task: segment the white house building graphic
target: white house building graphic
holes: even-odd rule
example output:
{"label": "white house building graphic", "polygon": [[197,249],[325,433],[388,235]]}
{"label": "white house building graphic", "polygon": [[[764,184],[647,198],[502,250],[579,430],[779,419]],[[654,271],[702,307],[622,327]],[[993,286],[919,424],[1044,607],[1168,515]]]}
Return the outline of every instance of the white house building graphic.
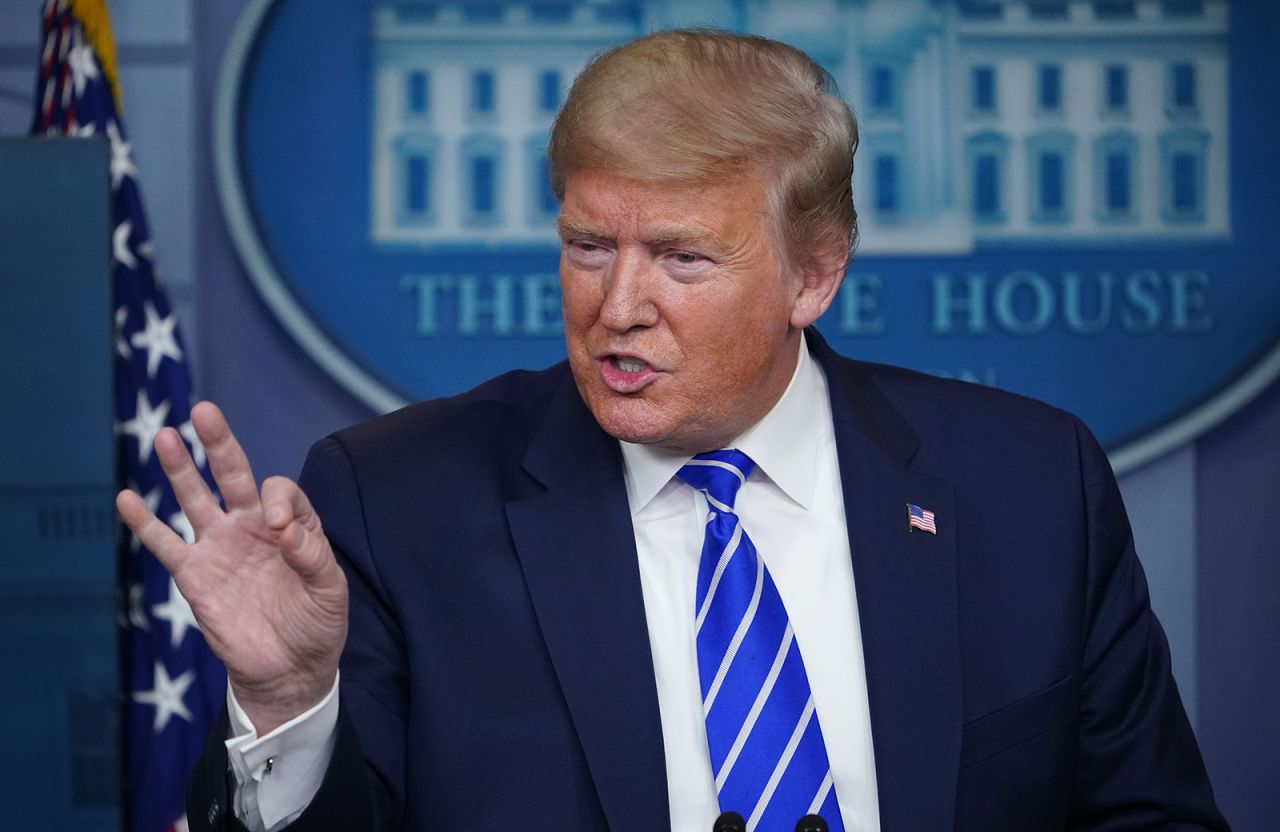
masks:
{"label": "white house building graphic", "polygon": [[1228,132],[1228,9],[1226,0],[711,0],[616,2],[609,0],[443,0],[384,0],[373,7],[371,235],[378,244],[460,249],[553,246],[556,203],[546,184],[545,146],[550,123],[571,80],[593,53],[650,30],[685,25],[709,25],[779,38],[804,49],[823,63],[853,106],[863,132],[853,187],[863,227],[862,254],[962,253],[997,246],[1161,244],[1226,237],[1230,234]]}

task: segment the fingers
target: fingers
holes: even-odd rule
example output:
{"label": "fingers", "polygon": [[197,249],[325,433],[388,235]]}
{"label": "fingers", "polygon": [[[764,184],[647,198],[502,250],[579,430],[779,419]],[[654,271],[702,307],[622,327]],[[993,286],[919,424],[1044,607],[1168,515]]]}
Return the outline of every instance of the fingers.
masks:
{"label": "fingers", "polygon": [[296,522],[291,524],[281,533],[280,546],[285,560],[302,579],[312,585],[331,583],[340,573],[330,568],[337,564],[325,536]]}
{"label": "fingers", "polygon": [[187,549],[185,541],[167,525],[156,517],[138,494],[129,490],[123,490],[117,495],[116,504],[117,510],[121,518],[147,549],[152,552],[171,573],[178,567],[185,556]]}
{"label": "fingers", "polygon": [[263,514],[268,526],[277,531],[281,531],[291,522],[296,521],[305,525],[318,524],[308,498],[298,485],[286,477],[275,476],[265,479],[262,488],[262,502]]}
{"label": "fingers", "polygon": [[224,416],[217,406],[209,402],[200,402],[191,409],[191,420],[208,457],[210,468],[227,509],[252,509],[259,505],[258,493],[248,458],[232,432]]}
{"label": "fingers", "polygon": [[221,515],[221,509],[205,481],[194,464],[181,437],[173,428],[167,428],[157,434],[154,444],[157,455],[175,496],[197,535]]}
{"label": "fingers", "polygon": [[287,563],[305,580],[311,583],[333,580],[336,576],[331,567],[335,562],[333,554],[312,507],[304,492],[292,481],[283,477],[271,477],[263,483],[262,495],[264,515],[268,526],[278,531],[280,549]]}

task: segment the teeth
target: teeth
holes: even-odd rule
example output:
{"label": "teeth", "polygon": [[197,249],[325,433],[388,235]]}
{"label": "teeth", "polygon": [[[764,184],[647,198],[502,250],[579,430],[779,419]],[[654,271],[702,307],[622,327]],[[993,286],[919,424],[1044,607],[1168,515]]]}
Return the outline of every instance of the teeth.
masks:
{"label": "teeth", "polygon": [[615,365],[622,371],[631,373],[643,371],[647,366],[646,363],[637,359],[620,357],[615,357]]}

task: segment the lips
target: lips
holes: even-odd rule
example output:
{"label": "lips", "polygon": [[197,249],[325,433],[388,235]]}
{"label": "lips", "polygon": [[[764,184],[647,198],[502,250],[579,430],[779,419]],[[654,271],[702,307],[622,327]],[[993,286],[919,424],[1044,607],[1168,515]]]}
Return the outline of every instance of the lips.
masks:
{"label": "lips", "polygon": [[652,383],[659,375],[659,371],[642,358],[632,355],[610,354],[597,359],[601,378],[607,387],[615,392],[627,394],[637,392]]}

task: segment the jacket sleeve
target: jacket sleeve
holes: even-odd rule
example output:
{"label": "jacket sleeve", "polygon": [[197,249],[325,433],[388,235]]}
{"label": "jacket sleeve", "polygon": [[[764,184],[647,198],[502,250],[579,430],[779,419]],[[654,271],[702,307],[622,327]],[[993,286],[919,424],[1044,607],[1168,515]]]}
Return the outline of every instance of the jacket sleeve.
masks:
{"label": "jacket sleeve", "polygon": [[[386,819],[389,802],[385,788],[365,763],[357,735],[348,718],[340,713],[334,750],[321,787],[302,815],[287,828],[299,832],[345,832],[349,830],[379,830],[396,828]],[[229,768],[224,742],[229,726],[225,708],[211,730],[204,749],[189,780],[186,799],[188,827],[191,832],[248,832],[234,815],[234,778]]]}
{"label": "jacket sleeve", "polygon": [[1087,537],[1085,632],[1083,645],[1079,739],[1069,828],[1084,830],[1188,829],[1227,830],[1227,824],[1217,809],[1199,749],[1172,676],[1168,643],[1150,605],[1145,576],[1138,560],[1118,487],[1103,450],[1078,419],[1075,424],[1084,491]]}

